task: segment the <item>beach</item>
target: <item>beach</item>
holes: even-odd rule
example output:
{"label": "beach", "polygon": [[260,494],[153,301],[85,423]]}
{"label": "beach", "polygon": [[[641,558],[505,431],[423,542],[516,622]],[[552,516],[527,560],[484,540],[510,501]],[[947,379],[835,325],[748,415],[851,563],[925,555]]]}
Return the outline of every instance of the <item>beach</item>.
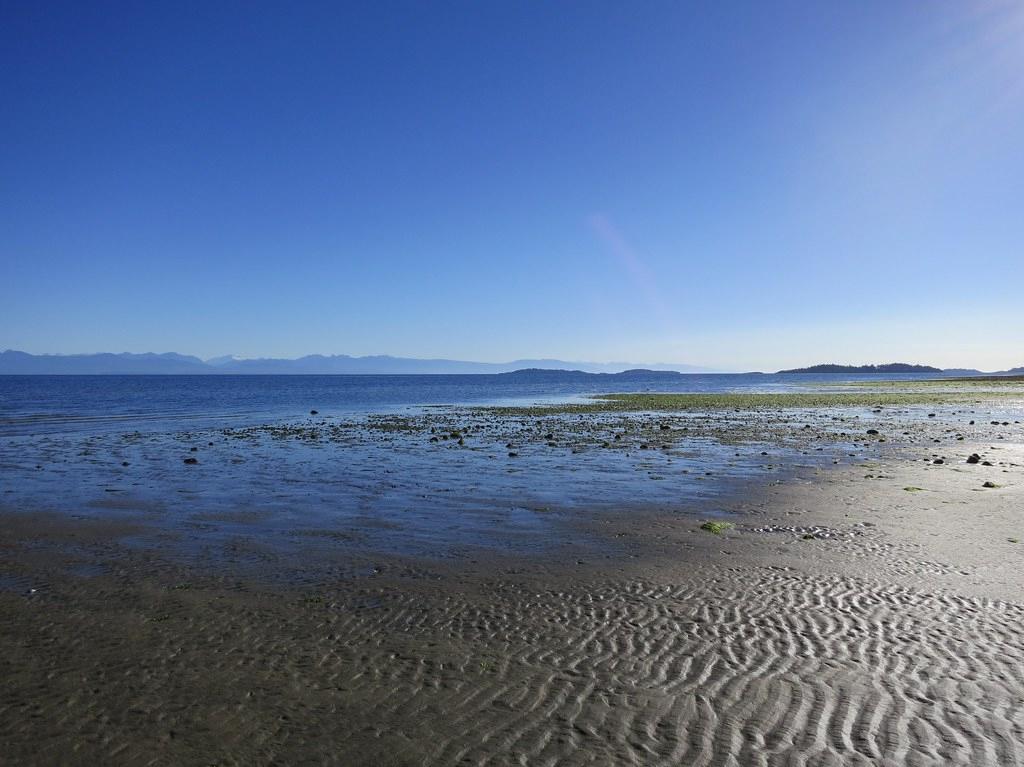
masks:
{"label": "beach", "polygon": [[[406,529],[378,512],[302,525],[289,517],[290,535],[273,537],[266,515],[221,507],[170,525],[173,507],[200,501],[199,491],[155,507],[143,497],[109,500],[86,515],[22,507],[5,497],[0,545],[0,663],[4,687],[0,709],[0,751],[14,764],[102,764],[631,765],[1010,765],[1024,763],[1024,410],[1019,399],[981,393],[946,401],[923,395],[921,405],[877,396],[879,405],[767,401],[737,407],[651,410],[618,405],[607,411],[446,411],[366,429],[399,453],[406,438],[428,452],[421,474],[410,460],[393,465],[392,485],[438,493],[436,472],[453,488],[471,487],[477,459],[527,483],[484,487],[445,496],[473,524],[449,525],[459,545],[439,546],[445,531],[416,522]],[[609,476],[629,491],[608,503],[585,503],[585,488],[563,496],[512,498],[537,477]],[[306,422],[272,426],[271,456],[313,439],[332,450],[330,421],[314,429]],[[204,433],[195,469],[215,463]],[[205,534],[215,541],[216,556],[194,545]],[[399,544],[402,535],[426,536],[424,545]],[[28,456],[6,476],[32,470]],[[524,507],[540,522],[521,522]],[[391,521],[393,537],[376,534]]]}

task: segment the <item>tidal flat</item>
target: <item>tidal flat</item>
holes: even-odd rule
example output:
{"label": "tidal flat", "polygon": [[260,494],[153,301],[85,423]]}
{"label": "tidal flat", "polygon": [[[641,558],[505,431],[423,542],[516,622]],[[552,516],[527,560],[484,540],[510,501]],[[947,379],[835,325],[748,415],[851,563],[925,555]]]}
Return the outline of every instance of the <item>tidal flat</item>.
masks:
{"label": "tidal flat", "polygon": [[471,765],[652,764],[1022,764],[1024,748],[1024,389],[1001,385],[1000,392],[878,386],[869,391],[672,394],[638,393],[544,406],[442,407],[354,416],[324,409],[269,422],[190,429],[7,436],[0,447],[0,612],[0,752],[13,763]]}

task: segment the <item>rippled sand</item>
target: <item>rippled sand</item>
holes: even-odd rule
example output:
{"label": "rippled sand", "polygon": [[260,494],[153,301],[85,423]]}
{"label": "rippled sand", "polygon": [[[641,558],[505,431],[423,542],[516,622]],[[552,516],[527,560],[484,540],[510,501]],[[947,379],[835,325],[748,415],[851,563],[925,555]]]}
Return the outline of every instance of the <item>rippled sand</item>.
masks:
{"label": "rippled sand", "polygon": [[[61,576],[48,548],[27,546],[29,529],[9,528],[4,538],[5,590],[0,593],[0,754],[11,764],[698,765],[1016,765],[1024,761],[1024,543],[1024,471],[1024,445],[1007,439],[997,446],[962,442],[941,466],[908,451],[870,465],[815,469],[733,500],[735,528],[718,537],[700,530],[694,517],[648,512],[587,520],[586,527],[612,539],[635,541],[634,556],[596,560],[500,554],[465,562],[353,558],[347,575],[288,586],[248,575],[194,571],[153,549],[122,551],[113,544],[125,531],[65,523],[33,533],[110,551],[117,568],[84,577]],[[981,450],[994,466],[966,465],[962,457]]]}

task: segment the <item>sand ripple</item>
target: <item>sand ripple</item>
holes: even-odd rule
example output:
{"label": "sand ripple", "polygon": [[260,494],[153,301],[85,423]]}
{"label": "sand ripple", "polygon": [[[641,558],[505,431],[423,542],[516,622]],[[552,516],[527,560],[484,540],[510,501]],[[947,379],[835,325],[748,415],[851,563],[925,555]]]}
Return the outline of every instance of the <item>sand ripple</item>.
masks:
{"label": "sand ripple", "polygon": [[524,583],[499,583],[445,593],[382,588],[305,597],[244,594],[237,597],[203,589],[146,596],[112,591],[98,604],[54,618],[43,602],[5,596],[5,615],[17,616],[18,628],[2,631],[5,692],[0,710],[0,744],[7,755],[25,763],[51,763],[88,757],[108,764],[257,764],[282,763],[528,765],[603,764],[684,765],[1017,765],[1024,760],[1024,605],[942,593],[931,593],[848,577],[812,577],[787,569],[714,569],[680,583],[637,581],[575,584],[563,591],[536,591]]}

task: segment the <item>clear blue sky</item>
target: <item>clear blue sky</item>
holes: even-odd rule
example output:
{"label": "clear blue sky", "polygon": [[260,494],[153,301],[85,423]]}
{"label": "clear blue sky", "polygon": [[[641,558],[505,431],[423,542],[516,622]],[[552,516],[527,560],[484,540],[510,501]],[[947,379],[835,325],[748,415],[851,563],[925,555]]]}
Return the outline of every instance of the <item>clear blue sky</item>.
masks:
{"label": "clear blue sky", "polygon": [[934,1],[754,2],[160,3],[6,2],[0,14],[0,346],[35,352],[166,351],[211,355],[294,356],[315,352],[503,360],[524,357],[692,363],[730,369],[770,368],[823,361],[911,361],[992,368],[1024,364],[1024,6],[1019,2]]}

